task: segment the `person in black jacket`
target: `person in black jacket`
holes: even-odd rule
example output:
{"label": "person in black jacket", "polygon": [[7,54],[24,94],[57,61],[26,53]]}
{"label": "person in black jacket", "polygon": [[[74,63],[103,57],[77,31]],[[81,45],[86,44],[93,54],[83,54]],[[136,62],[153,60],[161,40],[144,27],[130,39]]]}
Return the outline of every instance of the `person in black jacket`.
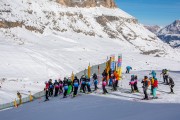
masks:
{"label": "person in black jacket", "polygon": [[64,77],[63,84],[64,90],[64,94],[63,98],[64,98],[68,97],[65,95],[67,95],[68,87],[68,80],[65,78]]}
{"label": "person in black jacket", "polygon": [[85,77],[86,81],[86,85],[88,90],[88,93],[91,93],[90,83],[90,79],[86,74],[86,79]]}
{"label": "person in black jacket", "polygon": [[81,82],[81,87],[83,91],[83,93],[86,93],[86,79],[85,75],[83,75],[80,80]]}
{"label": "person in black jacket", "polygon": [[144,76],[144,78],[141,83],[143,84],[142,88],[143,87],[144,94],[146,96],[142,99],[147,100],[148,100],[148,96],[147,91],[149,85],[148,82],[149,81],[147,76]]}
{"label": "person in black jacket", "polygon": [[98,82],[98,79],[96,73],[94,73],[93,76],[93,80],[95,88],[94,90],[95,92],[98,88],[97,86]]}
{"label": "person in black jacket", "polygon": [[55,91],[54,97],[56,97],[58,95],[59,87],[59,83],[57,81],[56,79],[54,83]]}
{"label": "person in black jacket", "polygon": [[169,81],[170,91],[171,89],[170,93],[174,94],[173,88],[175,84],[174,83],[173,79],[170,77],[169,76]]}
{"label": "person in black jacket", "polygon": [[77,94],[79,84],[79,80],[76,75],[75,78],[73,81],[74,91],[73,96],[74,98]]}

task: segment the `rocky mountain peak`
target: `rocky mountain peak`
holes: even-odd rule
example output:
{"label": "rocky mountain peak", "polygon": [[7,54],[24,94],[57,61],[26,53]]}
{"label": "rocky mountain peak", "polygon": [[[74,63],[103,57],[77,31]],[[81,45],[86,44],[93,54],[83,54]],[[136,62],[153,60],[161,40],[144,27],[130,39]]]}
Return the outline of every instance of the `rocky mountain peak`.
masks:
{"label": "rocky mountain peak", "polygon": [[57,0],[55,1],[63,5],[70,7],[77,7],[75,6],[82,7],[96,7],[103,6],[109,8],[115,8],[116,6],[114,0]]}

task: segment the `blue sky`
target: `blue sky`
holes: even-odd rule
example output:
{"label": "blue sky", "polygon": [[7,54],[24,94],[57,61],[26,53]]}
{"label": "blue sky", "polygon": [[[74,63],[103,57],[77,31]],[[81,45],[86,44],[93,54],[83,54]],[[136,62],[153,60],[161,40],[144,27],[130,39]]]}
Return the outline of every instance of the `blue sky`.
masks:
{"label": "blue sky", "polygon": [[171,23],[175,20],[180,19],[180,0],[115,0],[119,8],[125,11],[138,19],[140,23],[142,23],[146,25],[158,25],[163,26],[167,25]]}

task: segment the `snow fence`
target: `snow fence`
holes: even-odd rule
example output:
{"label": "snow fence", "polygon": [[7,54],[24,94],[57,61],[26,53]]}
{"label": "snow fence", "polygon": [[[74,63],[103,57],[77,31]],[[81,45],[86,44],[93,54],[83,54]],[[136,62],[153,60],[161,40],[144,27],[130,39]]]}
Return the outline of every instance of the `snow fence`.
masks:
{"label": "snow fence", "polygon": [[[98,65],[99,67],[100,73],[102,73],[105,68],[106,64],[107,63],[101,63],[103,64],[95,65],[91,66],[91,74],[96,73],[98,73]],[[13,102],[2,104],[0,104],[0,110],[1,110],[13,107],[15,106],[15,101],[11,101]],[[33,99],[34,100],[39,99],[44,96],[45,96],[45,92],[43,91],[41,91],[32,95]],[[87,75],[87,69],[83,70],[75,74],[75,75],[79,78],[86,73]],[[29,96],[22,98],[22,104],[29,102],[31,102],[30,98],[30,94]],[[16,99],[16,103],[19,104],[20,103],[19,99]]]}

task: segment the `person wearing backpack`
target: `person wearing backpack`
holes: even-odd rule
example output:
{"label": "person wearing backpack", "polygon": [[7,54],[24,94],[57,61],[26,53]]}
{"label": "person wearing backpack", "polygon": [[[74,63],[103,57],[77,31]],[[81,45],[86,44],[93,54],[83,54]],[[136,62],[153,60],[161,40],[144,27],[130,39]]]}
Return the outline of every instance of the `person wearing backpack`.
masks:
{"label": "person wearing backpack", "polygon": [[134,93],[134,75],[131,75],[131,79],[129,83],[130,86],[131,84],[131,93]]}
{"label": "person wearing backpack", "polygon": [[93,76],[93,80],[95,88],[94,91],[96,91],[98,89],[97,84],[98,86],[98,81],[96,73],[94,73]]}
{"label": "person wearing backpack", "polygon": [[108,93],[105,87],[106,87],[107,84],[106,79],[104,76],[102,82],[103,94],[104,94]]}
{"label": "person wearing backpack", "polygon": [[49,83],[48,81],[49,85],[49,97],[53,96],[53,92],[54,88],[52,81],[52,79],[49,79]]}
{"label": "person wearing backpack", "polygon": [[90,83],[90,79],[86,74],[86,79],[85,77],[86,81],[86,85],[88,90],[88,93],[91,93]]}
{"label": "person wearing backpack", "polygon": [[64,78],[63,83],[64,90],[64,94],[63,98],[66,98],[67,97],[68,85],[68,79]]}
{"label": "person wearing backpack", "polygon": [[149,98],[148,97],[147,90],[150,84],[150,81],[149,81],[147,76],[144,76],[144,78],[141,83],[144,85],[142,86],[145,97],[144,96],[143,100],[148,100]]}
{"label": "person wearing backpack", "polygon": [[59,83],[57,81],[56,79],[54,83],[55,91],[54,97],[56,97],[58,95],[59,87]]}
{"label": "person wearing backpack", "polygon": [[137,74],[136,76],[135,74],[134,79],[134,90],[135,92],[139,92],[137,84],[138,82]]}
{"label": "person wearing backpack", "polygon": [[59,80],[59,94],[62,94],[63,92],[63,82],[60,78]]}
{"label": "person wearing backpack", "polygon": [[74,98],[77,94],[78,89],[79,85],[79,80],[76,75],[75,78],[73,81],[74,91],[73,96]]}
{"label": "person wearing backpack", "polygon": [[157,88],[158,86],[158,82],[157,78],[154,78],[154,81],[152,85],[153,85],[153,99],[157,99],[158,97],[156,95]]}

